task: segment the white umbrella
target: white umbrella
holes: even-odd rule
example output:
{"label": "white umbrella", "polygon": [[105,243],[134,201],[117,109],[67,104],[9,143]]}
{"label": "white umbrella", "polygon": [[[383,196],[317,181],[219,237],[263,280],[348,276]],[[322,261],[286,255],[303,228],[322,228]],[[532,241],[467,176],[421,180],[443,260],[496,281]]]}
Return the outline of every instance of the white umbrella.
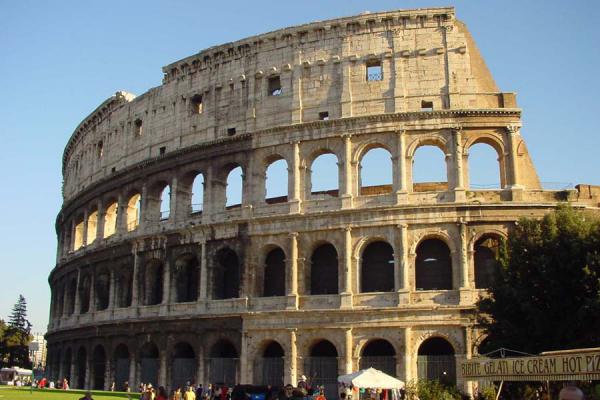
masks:
{"label": "white umbrella", "polygon": [[347,375],[338,376],[338,382],[357,387],[362,388],[398,389],[404,388],[404,382],[371,367],[367,369],[358,371]]}

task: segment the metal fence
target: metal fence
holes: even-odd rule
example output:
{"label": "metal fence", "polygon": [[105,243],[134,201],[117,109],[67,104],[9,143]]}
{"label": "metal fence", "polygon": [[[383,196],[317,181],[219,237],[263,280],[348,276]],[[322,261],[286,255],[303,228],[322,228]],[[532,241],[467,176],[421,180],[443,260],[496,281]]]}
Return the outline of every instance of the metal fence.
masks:
{"label": "metal fence", "polygon": [[126,358],[117,358],[115,365],[115,382],[116,390],[121,391],[125,391],[124,383],[129,380],[129,365],[130,361]]}
{"label": "metal fence", "polygon": [[140,383],[151,383],[154,385],[159,385],[158,378],[159,360],[156,358],[142,358],[140,364],[141,370]]}
{"label": "metal fence", "polygon": [[214,383],[221,383],[231,387],[239,381],[237,374],[239,359],[235,358],[209,358],[207,359],[209,382]]}
{"label": "metal fence", "polygon": [[197,365],[195,358],[173,358],[173,363],[171,371],[171,389],[174,389],[180,387],[183,389],[186,385],[187,382],[195,382],[196,369]]}
{"label": "metal fence", "polygon": [[309,379],[313,387],[316,386],[324,386],[324,389],[326,398],[336,399],[338,397],[337,382],[338,368],[337,363],[338,365],[337,357],[306,357],[304,364],[304,370],[305,374]]}
{"label": "metal fence", "polygon": [[254,383],[264,385],[283,386],[284,374],[284,362],[283,358],[257,358],[254,363]]}
{"label": "metal fence", "polygon": [[437,356],[429,355],[427,356],[417,356],[418,378],[420,380],[437,380],[444,383],[449,383],[456,384],[456,363],[454,355],[445,355]]}

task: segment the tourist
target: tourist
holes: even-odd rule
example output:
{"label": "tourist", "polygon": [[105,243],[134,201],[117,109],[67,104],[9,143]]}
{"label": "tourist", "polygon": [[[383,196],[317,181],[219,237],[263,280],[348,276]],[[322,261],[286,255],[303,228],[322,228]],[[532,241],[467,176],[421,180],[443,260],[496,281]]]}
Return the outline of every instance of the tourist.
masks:
{"label": "tourist", "polygon": [[165,389],[163,386],[159,386],[158,390],[156,394],[155,400],[168,400],[167,394]]}
{"label": "tourist", "polygon": [[196,396],[191,386],[188,386],[183,396],[183,400],[196,400]]}
{"label": "tourist", "polygon": [[198,384],[198,385],[195,392],[196,396],[196,399],[199,400],[203,399],[203,386],[202,384]]}
{"label": "tourist", "polygon": [[558,399],[561,400],[584,400],[584,395],[582,391],[577,387],[573,385],[570,385],[565,387],[559,392],[559,396]]}
{"label": "tourist", "polygon": [[49,386],[50,389],[54,389],[55,387],[55,383],[54,381],[50,381]]}
{"label": "tourist", "polygon": [[111,384],[110,389],[110,391],[114,392],[116,389],[116,384],[114,380]]}
{"label": "tourist", "polygon": [[294,395],[294,389],[292,385],[291,384],[287,384],[286,386],[285,384],[283,391],[279,394],[278,399],[279,400],[291,400],[295,398]]}
{"label": "tourist", "polygon": [[69,383],[67,378],[65,377],[63,380],[62,385],[62,389],[65,390],[69,390]]}
{"label": "tourist", "polygon": [[93,400],[92,395],[90,391],[86,391],[84,397],[83,397],[78,400]]}

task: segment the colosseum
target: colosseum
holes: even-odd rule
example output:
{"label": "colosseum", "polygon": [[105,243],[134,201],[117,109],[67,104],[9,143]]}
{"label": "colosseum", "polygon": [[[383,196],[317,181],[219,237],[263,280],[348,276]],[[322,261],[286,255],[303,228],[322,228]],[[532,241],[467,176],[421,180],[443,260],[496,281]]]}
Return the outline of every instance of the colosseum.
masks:
{"label": "colosseum", "polygon": [[[302,375],[334,394],[337,375],[372,365],[404,380],[439,377],[456,381],[460,388],[469,392],[471,385],[456,374],[456,363],[475,354],[482,337],[476,326],[475,303],[493,276],[499,242],[521,216],[541,216],[566,199],[578,207],[600,207],[600,188],[588,185],[560,191],[543,190],[521,134],[521,113],[514,93],[499,91],[468,30],[451,7],[372,13],[291,27],[210,48],[164,67],[162,84],[139,96],[120,91],[102,103],[76,127],[65,148],[62,162],[64,202],[56,221],[58,241],[57,262],[49,277],[52,295],[48,335],[48,375],[55,380],[67,376],[72,387],[97,389],[150,382],[172,388],[190,382],[295,384]],[[496,154],[500,187],[477,191],[469,184],[469,149],[476,144],[488,145]],[[418,182],[412,178],[415,153],[427,145],[443,152],[445,182]],[[373,150],[387,151],[391,180],[387,185],[362,185],[363,159]],[[314,167],[322,156],[336,161],[322,173],[338,180],[336,189],[314,190]],[[270,197],[265,185],[273,164],[283,165],[287,180],[285,195]],[[232,205],[230,197],[238,183],[241,201]],[[239,181],[231,179],[233,172],[242,170]]]}

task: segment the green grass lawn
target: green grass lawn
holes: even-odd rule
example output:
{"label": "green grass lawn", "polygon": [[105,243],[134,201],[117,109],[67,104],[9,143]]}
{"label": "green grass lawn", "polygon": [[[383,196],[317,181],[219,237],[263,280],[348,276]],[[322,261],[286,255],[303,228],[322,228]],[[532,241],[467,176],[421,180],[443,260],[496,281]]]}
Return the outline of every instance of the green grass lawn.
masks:
{"label": "green grass lawn", "polygon": [[[30,392],[29,388],[18,388],[6,386],[0,386],[0,400],[78,400],[84,395],[84,391],[78,390],[67,390],[69,391],[47,389],[41,390],[33,389],[33,392]],[[128,395],[133,400],[139,399],[139,394],[135,393],[120,393],[114,392],[92,391],[94,400],[117,400],[128,399]]]}

